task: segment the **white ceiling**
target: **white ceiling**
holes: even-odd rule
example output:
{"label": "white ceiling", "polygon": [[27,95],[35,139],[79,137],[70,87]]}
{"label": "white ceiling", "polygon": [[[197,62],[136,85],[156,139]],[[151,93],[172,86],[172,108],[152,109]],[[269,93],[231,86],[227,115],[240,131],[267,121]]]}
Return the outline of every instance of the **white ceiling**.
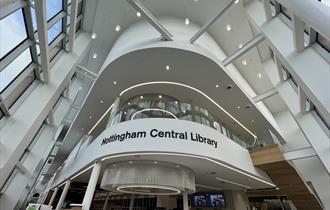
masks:
{"label": "white ceiling", "polygon": [[[92,0],[86,0],[84,8],[84,20],[83,29],[97,34],[97,38],[93,40],[89,55],[85,60],[85,65],[87,69],[97,73],[120,33],[134,23],[140,20],[136,15],[136,11],[124,0],[100,0],[96,1]],[[62,147],[55,163],[50,171],[55,170],[66,157],[71,148],[83,134],[87,132],[112,102],[119,92],[129,86],[129,81],[120,75],[128,75],[123,72],[117,72],[115,70],[113,75],[108,75],[108,80],[117,80],[119,84],[115,87],[111,87],[111,93],[103,91],[97,93],[89,100],[79,116],[68,136],[70,144]],[[193,22],[202,25],[221,9],[227,1],[209,0],[141,0],[141,1],[156,17],[165,16],[171,16],[183,19],[188,18]],[[243,7],[243,1],[241,0],[238,4],[234,4],[223,16],[210,27],[208,31],[227,55],[232,53],[237,50],[240,43],[245,43],[254,36],[247,21]],[[235,65],[258,95],[272,88],[271,82],[263,73],[263,69],[259,53],[257,49],[253,49],[235,62]],[[207,90],[204,91],[208,94],[216,94],[215,98],[225,99],[229,103],[222,104],[245,125],[255,132],[263,132],[271,127],[261,114],[253,107],[246,116],[242,113],[238,112],[233,104],[245,106],[250,103],[246,97],[234,97],[228,98],[228,93],[224,90],[220,90],[220,93],[211,93]],[[203,74],[200,78],[203,78],[210,83],[209,91],[219,80],[225,79],[222,84],[233,82],[228,78]],[[269,98],[267,104],[273,113],[280,111],[278,107],[272,104],[275,101]],[[116,33],[115,29],[117,24],[121,24],[121,31]],[[227,24],[231,24],[232,30],[228,32],[226,29]],[[251,118],[255,118],[257,123],[251,124]],[[247,60],[247,65],[242,65],[242,59]],[[149,78],[149,81],[156,80],[161,80],[158,78]],[[97,59],[92,58],[94,53],[98,54]],[[237,96],[241,94],[239,90],[234,93]],[[262,77],[258,78],[257,73],[262,73]],[[201,84],[195,84],[197,88],[201,88]],[[102,104],[98,103],[101,99],[105,102]],[[87,120],[88,116],[92,116],[92,120]],[[124,62],[119,65],[125,65]],[[160,92],[163,90],[159,87]],[[235,88],[231,91],[236,91]]]}

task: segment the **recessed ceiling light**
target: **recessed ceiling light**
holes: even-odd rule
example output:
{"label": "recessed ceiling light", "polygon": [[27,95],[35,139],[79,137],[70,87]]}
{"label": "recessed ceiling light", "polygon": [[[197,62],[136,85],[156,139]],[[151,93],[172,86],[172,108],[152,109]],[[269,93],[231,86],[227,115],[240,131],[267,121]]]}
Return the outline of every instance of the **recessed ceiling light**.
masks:
{"label": "recessed ceiling light", "polygon": [[143,99],[143,96],[140,96],[140,99]]}
{"label": "recessed ceiling light", "polygon": [[168,65],[167,64],[165,68],[167,69],[165,70],[170,70],[170,66]]}
{"label": "recessed ceiling light", "polygon": [[262,78],[262,73],[259,73],[257,74],[258,78]]}
{"label": "recessed ceiling light", "polygon": [[142,13],[138,12],[136,13],[137,17],[141,17],[141,14]]}
{"label": "recessed ceiling light", "polygon": [[103,104],[105,102],[102,100],[100,100],[100,103]]}
{"label": "recessed ceiling light", "polygon": [[229,31],[233,30],[232,29],[230,24],[227,24],[226,26],[226,30]]}
{"label": "recessed ceiling light", "polygon": [[180,165],[176,165],[177,168],[180,168]]}
{"label": "recessed ceiling light", "polygon": [[184,111],[183,109],[183,113],[186,113],[185,109]]}
{"label": "recessed ceiling light", "polygon": [[239,0],[235,0],[234,4],[235,2],[235,4],[239,3]]}
{"label": "recessed ceiling light", "polygon": [[115,81],[112,83],[116,85],[118,83]]}
{"label": "recessed ceiling light", "polygon": [[128,101],[128,105],[131,105],[130,101],[129,103]]}
{"label": "recessed ceiling light", "polygon": [[92,116],[89,116],[89,119],[92,119]]}
{"label": "recessed ceiling light", "polygon": [[242,60],[242,64],[246,66],[247,64],[247,60]]}
{"label": "recessed ceiling light", "polygon": [[240,106],[237,106],[237,109],[240,109]]}
{"label": "recessed ceiling light", "polygon": [[178,101],[175,101],[175,104],[178,104]]}
{"label": "recessed ceiling light", "polygon": [[113,164],[113,167],[116,167],[116,164]]}
{"label": "recessed ceiling light", "polygon": [[243,44],[241,43],[239,43],[238,47],[239,49],[243,47]]}
{"label": "recessed ceiling light", "polygon": [[232,89],[232,85],[229,85],[225,88],[229,90],[230,89]]}
{"label": "recessed ceiling light", "polygon": [[279,188],[277,187],[274,189],[279,190]]}
{"label": "recessed ceiling light", "polygon": [[219,88],[221,86],[218,84],[217,83],[216,88]]}
{"label": "recessed ceiling light", "polygon": [[96,59],[98,56],[98,54],[96,53],[93,54],[93,59]]}
{"label": "recessed ceiling light", "polygon": [[190,21],[189,18],[185,18],[185,24],[188,25],[189,25]]}
{"label": "recessed ceiling light", "polygon": [[254,123],[254,120],[252,118],[251,122]]}
{"label": "recessed ceiling light", "polygon": [[251,105],[249,104],[245,106],[246,109],[250,109],[251,107]]}
{"label": "recessed ceiling light", "polygon": [[133,161],[129,161],[129,164],[133,164]]}
{"label": "recessed ceiling light", "polygon": [[96,39],[97,38],[97,34],[96,33],[92,33],[91,37],[92,39]]}
{"label": "recessed ceiling light", "polygon": [[159,95],[158,98],[161,99],[162,97],[162,95]]}
{"label": "recessed ceiling light", "polygon": [[153,162],[156,164],[158,164],[158,162],[156,161]]}
{"label": "recessed ceiling light", "polygon": [[124,112],[124,115],[128,114],[126,113],[128,112]]}
{"label": "recessed ceiling light", "polygon": [[85,128],[81,128],[82,132],[84,129]]}
{"label": "recessed ceiling light", "polygon": [[116,25],[115,29],[117,32],[120,31],[121,27],[120,25]]}

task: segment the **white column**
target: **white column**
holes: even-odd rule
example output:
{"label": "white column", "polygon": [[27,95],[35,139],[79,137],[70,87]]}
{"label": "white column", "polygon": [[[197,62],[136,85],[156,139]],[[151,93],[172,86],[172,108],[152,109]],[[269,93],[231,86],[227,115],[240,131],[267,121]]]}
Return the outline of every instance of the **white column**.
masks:
{"label": "white column", "polygon": [[71,183],[71,180],[70,179],[66,181],[63,191],[59,200],[56,207],[56,210],[60,210],[67,194],[69,188]]}
{"label": "white column", "polygon": [[52,206],[53,203],[56,196],[58,192],[58,189],[60,188],[56,187],[53,193],[48,205],[51,206]]}
{"label": "white column", "polygon": [[101,168],[101,164],[100,162],[96,162],[93,167],[93,168],[88,184],[83,200],[82,205],[82,210],[89,210],[93,197],[100,172]]}
{"label": "white column", "polygon": [[134,204],[134,194],[132,194],[130,199],[130,203],[129,210],[133,210]]}
{"label": "white column", "polygon": [[119,107],[120,103],[120,97],[117,97],[114,102],[114,104],[112,108],[110,113],[108,122],[106,128],[107,126],[107,128],[112,126],[114,123],[115,118],[114,120],[114,118],[117,111]]}
{"label": "white column", "polygon": [[187,192],[183,192],[183,210],[189,210],[188,201],[188,193]]}
{"label": "white column", "polygon": [[299,52],[303,51],[305,46],[304,37],[304,23],[300,18],[295,15],[292,15],[293,23],[293,35],[295,47],[298,52]]}

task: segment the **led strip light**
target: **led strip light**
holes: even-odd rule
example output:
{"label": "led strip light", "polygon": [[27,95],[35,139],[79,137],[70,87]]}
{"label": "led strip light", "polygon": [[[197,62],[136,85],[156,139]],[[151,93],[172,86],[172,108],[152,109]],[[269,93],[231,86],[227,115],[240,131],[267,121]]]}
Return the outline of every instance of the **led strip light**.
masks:
{"label": "led strip light", "polygon": [[133,114],[133,117],[132,115],[131,120],[133,120],[137,114],[144,112],[151,111],[158,111],[163,112],[169,114],[176,119],[178,118],[171,112],[163,109],[153,108],[150,108],[146,109],[140,110]]}

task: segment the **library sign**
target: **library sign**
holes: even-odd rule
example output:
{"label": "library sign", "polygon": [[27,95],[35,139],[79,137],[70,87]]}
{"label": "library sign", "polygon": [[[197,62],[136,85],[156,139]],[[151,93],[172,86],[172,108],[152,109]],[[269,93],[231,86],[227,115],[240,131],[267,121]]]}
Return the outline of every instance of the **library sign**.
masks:
{"label": "library sign", "polygon": [[117,134],[117,133],[104,137],[101,141],[101,146],[114,142],[134,141],[138,141],[140,139],[147,138],[151,138],[156,140],[173,141],[188,141],[196,143],[205,144],[210,146],[216,148],[218,147],[218,143],[216,140],[208,138],[199,134],[199,133],[190,132],[186,131],[180,132],[173,130],[165,131],[154,128],[148,130],[137,131],[131,132],[128,131]]}

